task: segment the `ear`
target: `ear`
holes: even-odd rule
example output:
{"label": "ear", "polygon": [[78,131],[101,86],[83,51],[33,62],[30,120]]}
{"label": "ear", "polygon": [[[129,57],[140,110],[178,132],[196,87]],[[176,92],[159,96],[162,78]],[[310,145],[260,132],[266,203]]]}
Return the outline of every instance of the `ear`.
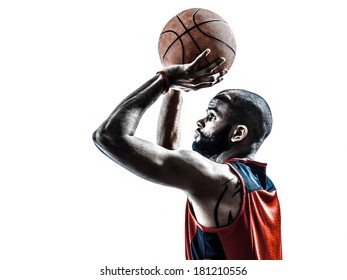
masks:
{"label": "ear", "polygon": [[247,137],[248,133],[248,129],[247,126],[243,125],[236,125],[236,127],[234,127],[233,132],[231,138],[231,142],[238,142],[243,140]]}

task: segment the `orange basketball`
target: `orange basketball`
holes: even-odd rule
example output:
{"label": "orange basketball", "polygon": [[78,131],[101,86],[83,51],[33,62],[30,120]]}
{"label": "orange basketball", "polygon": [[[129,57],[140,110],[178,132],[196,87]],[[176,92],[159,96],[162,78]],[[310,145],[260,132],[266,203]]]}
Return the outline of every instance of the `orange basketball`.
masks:
{"label": "orange basketball", "polygon": [[[202,63],[198,67],[203,67],[221,57],[225,58],[225,63],[221,67],[229,70],[234,61],[236,53],[236,43],[234,35],[229,25],[222,17],[211,11],[199,8],[193,8],[184,11],[178,14],[170,20],[164,27],[160,35],[158,45],[158,50],[162,65],[165,67],[175,64],[183,64],[192,62],[201,52],[208,48],[212,50]],[[215,69],[218,71],[222,69]]]}

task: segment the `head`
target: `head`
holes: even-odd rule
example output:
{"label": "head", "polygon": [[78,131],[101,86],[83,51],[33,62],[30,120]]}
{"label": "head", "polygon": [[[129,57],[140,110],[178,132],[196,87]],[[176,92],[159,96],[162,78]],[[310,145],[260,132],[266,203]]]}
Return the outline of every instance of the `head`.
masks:
{"label": "head", "polygon": [[196,131],[195,140],[192,146],[194,151],[196,151],[208,158],[222,161],[232,157],[253,157],[263,142],[270,133],[272,126],[272,117],[270,108],[264,99],[260,96],[254,93],[245,90],[237,89],[225,90],[219,93],[210,101],[207,111],[207,116],[197,122],[198,127]]}

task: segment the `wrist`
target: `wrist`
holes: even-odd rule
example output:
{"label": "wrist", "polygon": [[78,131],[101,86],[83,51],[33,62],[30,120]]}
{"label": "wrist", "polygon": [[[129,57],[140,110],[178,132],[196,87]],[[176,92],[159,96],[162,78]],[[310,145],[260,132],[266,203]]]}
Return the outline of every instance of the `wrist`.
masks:
{"label": "wrist", "polygon": [[169,92],[168,91],[170,88],[170,80],[168,75],[163,71],[158,71],[156,74],[161,76],[163,80],[164,84],[164,89],[163,93]]}

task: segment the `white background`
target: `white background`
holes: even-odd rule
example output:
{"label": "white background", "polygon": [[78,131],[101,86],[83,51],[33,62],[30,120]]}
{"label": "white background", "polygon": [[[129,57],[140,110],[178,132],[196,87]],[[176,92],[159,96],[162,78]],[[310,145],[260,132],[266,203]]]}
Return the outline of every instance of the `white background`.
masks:
{"label": "white background", "polygon": [[[122,99],[161,69],[157,48],[157,41],[162,28],[171,17],[187,8],[198,7],[209,9],[223,17],[234,31],[237,42],[237,57],[225,80],[214,88],[186,94],[183,109],[182,148],[190,148],[196,120],[204,116],[207,103],[216,93],[226,88],[243,88],[263,95],[272,108],[274,120],[273,132],[258,153],[256,160],[268,162],[268,173],[277,186],[282,209],[284,262],[221,262],[221,265],[240,265],[249,267],[248,279],[285,279],[320,276],[342,279],[345,271],[343,259],[346,251],[345,202],[346,111],[344,102],[346,91],[346,19],[343,1],[277,1],[273,0],[253,1],[129,1],[0,1],[0,8],[0,171],[0,279],[104,279],[99,274],[99,268],[123,266],[133,267],[161,265],[165,267],[193,267],[184,260],[184,217],[185,195],[177,191],[148,183],[119,167],[96,149],[91,138],[92,133]],[[154,141],[159,101],[146,114],[138,130],[138,136]]]}

